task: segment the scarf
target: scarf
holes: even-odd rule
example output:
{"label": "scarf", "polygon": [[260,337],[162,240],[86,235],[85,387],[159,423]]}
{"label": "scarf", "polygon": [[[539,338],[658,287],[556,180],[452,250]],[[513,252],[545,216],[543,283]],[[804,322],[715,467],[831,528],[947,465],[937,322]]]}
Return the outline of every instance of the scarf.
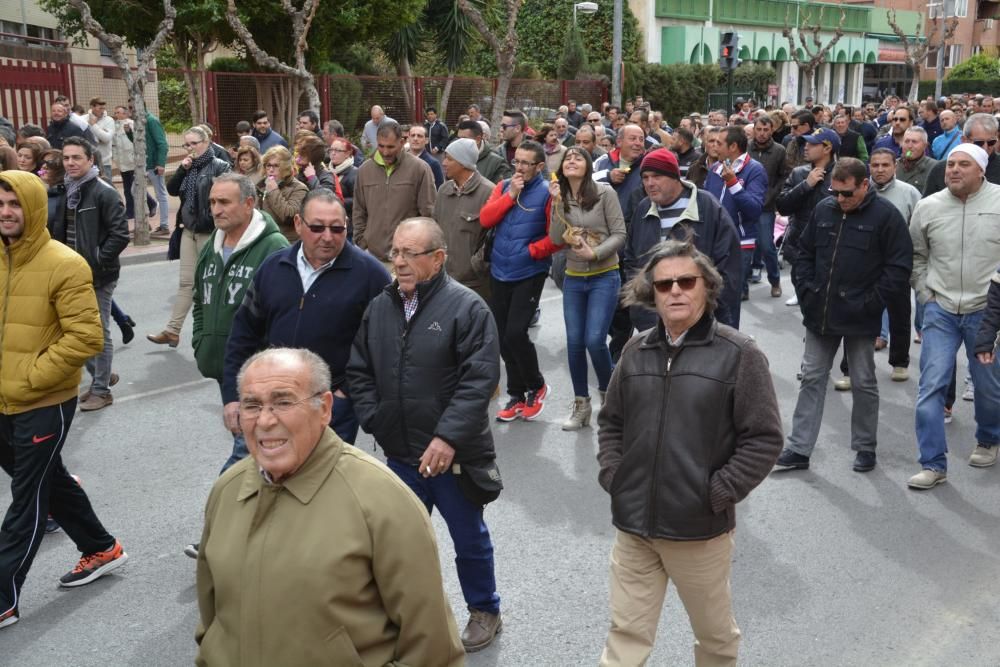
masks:
{"label": "scarf", "polygon": [[186,174],[183,182],[184,198],[186,203],[192,206],[192,210],[197,210],[197,183],[201,170],[210,165],[214,158],[214,154],[210,146],[202,155],[194,159]]}
{"label": "scarf", "polygon": [[334,166],[332,171],[340,178],[345,172],[349,171],[354,164],[353,156],[350,156],[343,161],[338,165]]}
{"label": "scarf", "polygon": [[64,177],[64,182],[66,189],[67,207],[74,210],[78,207],[82,194],[81,190],[83,185],[95,179],[99,176],[99,168],[95,165],[90,168],[88,172],[79,178],[75,179],[68,176]]}

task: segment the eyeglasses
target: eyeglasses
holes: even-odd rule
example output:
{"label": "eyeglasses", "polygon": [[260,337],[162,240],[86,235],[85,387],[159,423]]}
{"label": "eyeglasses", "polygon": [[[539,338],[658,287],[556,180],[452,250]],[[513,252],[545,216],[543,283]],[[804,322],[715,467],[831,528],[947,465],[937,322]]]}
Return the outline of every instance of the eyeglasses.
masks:
{"label": "eyeglasses", "polygon": [[668,279],[656,280],[652,283],[657,292],[664,293],[671,292],[675,283],[679,286],[682,291],[689,291],[694,288],[699,278],[704,278],[700,274],[693,276],[683,276],[672,279]]}
{"label": "eyeglasses", "polygon": [[506,129],[518,127],[520,126],[517,124],[502,124],[500,125],[501,129]]}
{"label": "eyeglasses", "polygon": [[909,122],[910,118],[904,118],[894,117],[891,122]]}
{"label": "eyeglasses", "polygon": [[440,248],[433,248],[423,251],[399,250],[401,249],[392,248],[388,254],[388,260],[393,261],[400,256],[405,262],[410,262],[420,256],[428,255],[437,251]]}
{"label": "eyeglasses", "polygon": [[189,149],[199,145],[206,142],[203,140],[191,143],[184,143],[183,146],[185,149]]}
{"label": "eyeglasses", "polygon": [[281,166],[280,165],[276,163],[269,163],[264,165],[265,170],[266,169],[277,169]]}
{"label": "eyeglasses", "polygon": [[836,198],[841,198],[839,197],[848,198],[853,197],[857,191],[856,189],[852,190],[838,190],[831,188],[827,191],[829,191],[830,195]]}
{"label": "eyeglasses", "polygon": [[307,401],[321,396],[324,392],[318,392],[304,398],[297,400],[293,400],[289,398],[280,398],[269,404],[262,403],[257,401],[241,401],[239,407],[240,416],[245,418],[254,420],[258,419],[265,409],[270,410],[271,414],[275,416],[287,414],[295,407]]}
{"label": "eyeglasses", "polygon": [[343,225],[326,225],[303,222],[304,226],[311,232],[317,234],[323,234],[325,230],[329,230],[334,235],[342,234],[346,231],[347,227]]}
{"label": "eyeglasses", "polygon": [[542,162],[535,162],[519,160],[512,160],[511,164],[515,167],[523,167],[525,168],[537,165],[538,164],[542,164]]}
{"label": "eyeglasses", "polygon": [[341,149],[331,148],[330,151],[332,153],[348,153],[347,149]]}
{"label": "eyeglasses", "polygon": [[979,147],[984,148],[988,146],[992,147],[996,145],[998,140],[996,139],[989,140],[975,140],[970,142]]}

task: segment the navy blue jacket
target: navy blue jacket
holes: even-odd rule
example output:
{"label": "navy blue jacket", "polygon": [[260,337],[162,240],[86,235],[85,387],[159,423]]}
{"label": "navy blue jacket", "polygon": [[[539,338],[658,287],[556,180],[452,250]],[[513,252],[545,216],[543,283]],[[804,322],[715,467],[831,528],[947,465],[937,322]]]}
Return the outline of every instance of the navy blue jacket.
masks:
{"label": "navy blue jacket", "polygon": [[516,203],[508,194],[510,178],[498,183],[480,212],[480,224],[485,228],[495,228],[491,258],[491,274],[496,280],[504,282],[517,282],[548,272],[551,265],[550,256],[561,247],[553,243],[548,237],[551,206],[547,180],[540,173],[523,186]]}
{"label": "navy blue jacket", "polygon": [[418,156],[430,166],[434,179],[436,189],[440,188],[444,181],[444,176],[443,169],[440,162],[425,148],[423,152]]}
{"label": "navy blue jacket", "polygon": [[[692,201],[676,224],[670,230],[670,238],[683,239],[689,230],[694,231],[694,242],[697,249],[712,259],[724,282],[714,316],[721,323],[733,326],[738,323],[741,293],[742,269],[739,235],[731,218],[715,197],[687,182],[682,181]],[[643,268],[653,247],[661,242],[661,223],[654,204],[646,196],[638,204],[634,212],[622,256],[626,277],[631,279]],[[651,328],[656,322],[656,314],[648,310],[634,307],[629,310],[633,323],[639,331]]]}
{"label": "navy blue jacket", "polygon": [[766,171],[761,163],[748,156],[748,160],[737,175],[739,182],[731,188],[727,188],[722,178],[716,171],[718,162],[710,167],[703,188],[717,198],[736,225],[740,235],[741,247],[745,249],[754,249],[757,237],[757,225],[769,187]]}
{"label": "navy blue jacket", "polygon": [[631,219],[636,202],[644,196],[640,166],[643,156],[641,156],[631,164],[631,168],[624,181],[618,184],[612,183],[610,179],[610,171],[619,167],[620,163],[620,149],[616,149],[598,158],[593,164],[593,179],[597,182],[608,182],[618,195],[619,202],[627,224]]}
{"label": "navy blue jacket", "polygon": [[234,318],[226,349],[222,392],[224,404],[238,400],[236,377],[244,362],[255,353],[269,347],[296,347],[307,348],[322,357],[330,367],[333,390],[345,385],[345,371],[353,341],[369,303],[391,282],[389,274],[378,260],[351,244],[346,244],[333,265],[315,280],[307,293],[303,294],[302,283],[296,264],[301,241],[286,249],[272,254],[259,267]]}

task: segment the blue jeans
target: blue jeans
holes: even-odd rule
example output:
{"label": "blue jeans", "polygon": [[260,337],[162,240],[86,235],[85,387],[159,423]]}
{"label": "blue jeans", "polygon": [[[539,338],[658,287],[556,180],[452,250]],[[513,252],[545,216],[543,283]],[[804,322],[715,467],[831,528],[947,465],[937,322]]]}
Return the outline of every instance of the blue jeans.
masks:
{"label": "blue jeans", "polygon": [[613,364],[608,343],[608,333],[616,308],[621,282],[618,270],[614,269],[597,275],[585,277],[566,275],[563,285],[563,306],[567,343],[567,355],[575,397],[589,397],[587,359],[588,351],[596,374],[600,392],[606,390],[611,377]]}
{"label": "blue jeans", "polygon": [[[343,398],[334,396],[333,411],[330,426],[340,438],[349,444],[353,444],[356,438],[359,426],[356,415],[353,409],[353,403],[350,398]],[[230,456],[221,469],[220,475],[237,462],[250,455],[243,434],[234,434],[233,448]]]}
{"label": "blue jeans", "polygon": [[89,388],[90,392],[97,396],[106,396],[110,394],[110,382],[114,348],[110,332],[112,297],[117,281],[112,281],[95,289],[103,333],[104,346],[101,352],[86,361],[85,365],[87,370],[92,375],[92,382]]}
{"label": "blue jeans", "polygon": [[164,231],[169,229],[169,221],[168,206],[169,204],[168,195],[165,184],[164,176],[157,174],[155,170],[147,170],[147,176],[154,188],[158,205],[159,219],[159,229]]}
{"label": "blue jeans", "polygon": [[953,376],[958,348],[964,343],[974,384],[974,415],[977,426],[975,436],[978,443],[985,446],[1000,445],[1000,361],[987,366],[982,364],[974,356],[975,338],[985,311],[980,311],[964,315],[955,315],[947,312],[933,300],[924,305],[922,336],[923,340],[920,361],[920,377],[915,418],[915,428],[922,468],[943,472],[947,470],[947,444],[943,420],[946,394]]}
{"label": "blue jeans", "polygon": [[774,241],[774,234],[775,212],[761,212],[757,227],[757,241],[753,257],[753,269],[766,267],[768,281],[772,286],[780,284],[780,274],[777,250]]}
{"label": "blue jeans", "polygon": [[499,614],[500,598],[496,592],[493,547],[488,529],[483,519],[483,509],[467,499],[462,492],[454,475],[449,471],[433,477],[424,478],[415,467],[390,457],[386,463],[407,485],[417,496],[430,513],[437,507],[446,523],[455,547],[457,573],[466,603],[470,610],[486,611],[492,614]]}

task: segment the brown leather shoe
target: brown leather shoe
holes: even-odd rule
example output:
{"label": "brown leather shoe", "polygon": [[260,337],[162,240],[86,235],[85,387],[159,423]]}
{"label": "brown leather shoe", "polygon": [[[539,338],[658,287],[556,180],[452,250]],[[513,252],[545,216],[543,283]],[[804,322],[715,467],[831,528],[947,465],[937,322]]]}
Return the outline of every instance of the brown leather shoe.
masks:
{"label": "brown leather shoe", "polygon": [[502,629],[502,620],[500,614],[491,614],[487,612],[473,609],[466,627],[461,637],[465,650],[469,653],[481,650],[489,646]]}
{"label": "brown leather shoe", "polygon": [[780,285],[772,285],[770,291],[770,296],[773,298],[777,298],[782,296],[782,289]]}
{"label": "brown leather shoe", "polygon": [[147,334],[146,337],[148,341],[161,345],[166,344],[175,349],[179,343],[179,336],[168,331],[165,330],[158,334]]}
{"label": "brown leather shoe", "polygon": [[[89,388],[80,394],[79,398],[79,402],[83,402],[87,401],[91,397],[91,392]],[[116,373],[112,372],[110,376],[109,383],[109,387],[115,385],[119,382],[120,376]]]}
{"label": "brown leather shoe", "polygon": [[98,395],[90,394],[87,399],[79,402],[79,409],[82,411],[96,411],[113,404],[113,397],[110,393],[106,395]]}

